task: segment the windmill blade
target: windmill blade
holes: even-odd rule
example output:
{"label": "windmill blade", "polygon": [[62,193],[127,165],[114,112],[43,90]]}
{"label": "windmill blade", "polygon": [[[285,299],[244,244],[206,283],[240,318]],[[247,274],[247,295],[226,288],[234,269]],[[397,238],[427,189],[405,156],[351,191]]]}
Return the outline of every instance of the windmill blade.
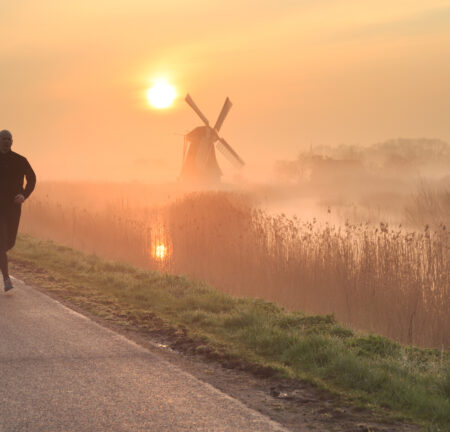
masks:
{"label": "windmill blade", "polygon": [[209,126],[209,122],[197,106],[189,94],[188,93],[185,99],[185,100],[197,114],[205,124],[207,126]]}
{"label": "windmill blade", "polygon": [[217,147],[220,152],[231,162],[240,168],[242,168],[245,164],[244,162],[239,156],[226,141],[222,138],[218,138],[219,143],[218,141]]}
{"label": "windmill blade", "polygon": [[220,129],[228,113],[232,106],[232,104],[229,98],[227,97],[214,127],[214,129],[218,132]]}

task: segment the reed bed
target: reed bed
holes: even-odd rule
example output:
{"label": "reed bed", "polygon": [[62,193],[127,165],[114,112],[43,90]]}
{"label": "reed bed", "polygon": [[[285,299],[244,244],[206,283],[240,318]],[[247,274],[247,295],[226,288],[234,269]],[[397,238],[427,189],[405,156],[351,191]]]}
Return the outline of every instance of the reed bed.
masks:
{"label": "reed bed", "polygon": [[253,207],[246,196],[226,192],[191,193],[164,206],[130,207],[124,204],[107,206],[100,210],[92,211],[60,204],[44,197],[32,197],[24,208],[21,230],[31,235],[53,240],[71,247],[112,259],[129,262],[147,268],[187,275],[204,281],[226,292],[240,296],[261,297],[278,303],[292,310],[300,309],[309,313],[332,314],[343,323],[366,331],[379,333],[405,343],[426,347],[450,348],[450,235],[444,225],[432,230],[426,226],[422,232],[409,232],[401,227],[394,228],[382,223],[377,226],[366,224],[347,224],[340,226],[267,214]]}

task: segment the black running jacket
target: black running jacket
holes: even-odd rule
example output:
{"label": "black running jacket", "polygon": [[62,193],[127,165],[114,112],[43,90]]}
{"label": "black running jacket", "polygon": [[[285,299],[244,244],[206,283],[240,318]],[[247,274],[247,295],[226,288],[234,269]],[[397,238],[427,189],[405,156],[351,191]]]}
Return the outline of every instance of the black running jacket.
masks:
{"label": "black running jacket", "polygon": [[[5,153],[0,152],[0,206],[3,207],[12,205],[16,195],[21,194],[26,198],[31,194],[35,187],[36,181],[36,176],[32,168],[26,158],[12,151]],[[24,188],[24,178],[26,178],[26,185]]]}

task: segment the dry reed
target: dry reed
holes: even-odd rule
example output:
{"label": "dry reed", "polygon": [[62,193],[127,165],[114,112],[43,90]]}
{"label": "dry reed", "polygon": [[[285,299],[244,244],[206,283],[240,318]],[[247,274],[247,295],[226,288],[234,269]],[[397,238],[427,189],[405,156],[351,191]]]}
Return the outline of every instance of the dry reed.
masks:
{"label": "dry reed", "polygon": [[[27,202],[23,212],[22,231],[105,257],[130,262],[139,266],[188,275],[205,281],[226,292],[242,296],[262,297],[290,308],[313,313],[332,313],[342,322],[367,331],[379,333],[402,342],[427,347],[450,347],[450,237],[445,225],[433,231],[426,227],[423,232],[408,232],[400,227],[394,229],[383,223],[376,227],[366,224],[347,224],[340,226],[321,224],[315,220],[308,222],[282,215],[272,216],[253,208],[244,196],[222,192],[189,194],[167,205],[131,208],[127,205],[110,205],[100,210],[89,211],[56,203],[48,198],[36,197]],[[165,258],[157,257],[156,247],[161,244],[168,248]]]}

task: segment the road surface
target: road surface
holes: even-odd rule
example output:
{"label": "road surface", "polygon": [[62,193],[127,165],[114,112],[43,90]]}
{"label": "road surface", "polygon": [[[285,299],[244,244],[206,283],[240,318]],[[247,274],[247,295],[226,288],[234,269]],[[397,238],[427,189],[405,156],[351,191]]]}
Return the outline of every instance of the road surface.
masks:
{"label": "road surface", "polygon": [[15,289],[6,294],[0,291],[0,432],[39,431],[45,432],[148,431],[162,432],[193,431],[256,431],[260,432],[285,431],[283,427],[164,360],[141,346],[75,312],[40,292],[15,279]]}

